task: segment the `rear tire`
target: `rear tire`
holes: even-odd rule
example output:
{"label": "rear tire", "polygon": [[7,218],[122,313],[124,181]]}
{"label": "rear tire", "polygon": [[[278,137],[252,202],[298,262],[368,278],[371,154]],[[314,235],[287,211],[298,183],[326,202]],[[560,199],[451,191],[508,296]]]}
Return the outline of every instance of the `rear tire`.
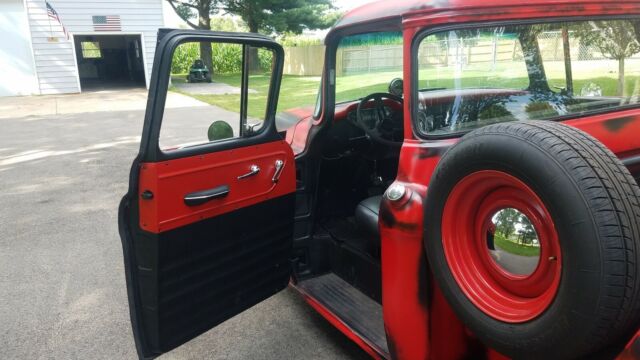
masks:
{"label": "rear tire", "polygon": [[[574,358],[606,352],[606,348],[622,344],[638,328],[640,317],[640,191],[634,179],[619,159],[597,140],[577,129],[556,122],[505,122],[484,127],[466,135],[443,156],[431,179],[425,204],[425,248],[434,277],[459,318],[484,342],[498,351],[515,358]],[[450,197],[462,180],[480,172],[501,173],[517,179],[533,191],[552,219],[561,253],[559,278],[551,298],[541,311],[530,318],[501,319],[469,296],[470,284],[460,280],[460,267],[445,249],[451,236],[443,219],[446,205],[456,199]],[[473,221],[460,212],[457,225],[470,227]],[[454,238],[456,242],[473,241],[471,231],[469,237]],[[464,206],[473,206],[473,199],[469,198]]]}

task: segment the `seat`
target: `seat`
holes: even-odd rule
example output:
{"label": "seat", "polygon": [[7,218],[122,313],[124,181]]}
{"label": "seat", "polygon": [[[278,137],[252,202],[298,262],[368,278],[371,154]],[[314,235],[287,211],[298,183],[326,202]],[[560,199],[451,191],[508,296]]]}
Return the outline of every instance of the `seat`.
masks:
{"label": "seat", "polygon": [[382,194],[377,196],[369,197],[358,204],[355,211],[355,217],[358,227],[369,235],[375,238],[376,245],[374,248],[380,248],[380,237],[378,225],[378,221],[381,199],[382,201]]}

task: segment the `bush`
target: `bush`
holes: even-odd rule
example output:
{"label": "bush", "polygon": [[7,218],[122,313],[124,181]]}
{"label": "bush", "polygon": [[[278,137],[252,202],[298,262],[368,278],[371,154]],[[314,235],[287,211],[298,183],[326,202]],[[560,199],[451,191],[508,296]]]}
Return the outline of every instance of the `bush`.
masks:
{"label": "bush", "polygon": [[[228,44],[212,43],[212,52],[213,74],[227,74],[240,73],[242,69],[242,46],[235,44]],[[195,60],[200,59],[200,50],[199,43],[194,42],[180,44],[175,51],[173,56],[171,70],[171,74],[181,74],[188,73],[191,66]],[[265,71],[270,71],[272,60],[272,52],[261,50],[258,53],[260,66]]]}

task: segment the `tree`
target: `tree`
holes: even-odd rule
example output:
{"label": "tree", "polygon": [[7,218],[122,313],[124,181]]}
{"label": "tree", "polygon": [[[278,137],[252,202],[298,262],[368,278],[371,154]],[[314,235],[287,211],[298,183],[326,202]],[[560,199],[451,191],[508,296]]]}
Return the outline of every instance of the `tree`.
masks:
{"label": "tree", "polygon": [[493,220],[496,226],[496,232],[497,232],[503,235],[505,239],[509,239],[514,233],[516,229],[515,225],[519,220],[520,213],[518,210],[511,208],[506,208],[501,210],[494,216]]}
{"label": "tree", "polygon": [[[166,0],[180,17],[190,26],[195,29],[204,30],[211,30],[211,17],[217,10],[215,6],[216,0]],[[200,56],[204,63],[208,68],[211,73],[213,69],[211,42],[200,42]]]}
{"label": "tree", "polygon": [[[519,231],[521,236],[522,243],[529,245],[529,244],[533,244],[533,240],[538,240],[537,232],[528,217],[523,214],[519,218],[519,223],[521,227]],[[533,245],[539,245],[538,243]]]}
{"label": "tree", "polygon": [[[302,33],[305,29],[314,30],[327,28],[333,24],[339,15],[334,10],[331,0],[167,0],[179,16],[195,29],[211,30],[211,16],[216,13],[221,13],[235,15],[241,18],[247,26],[250,32],[256,33],[260,32],[269,35],[287,32],[298,34]],[[258,53],[256,48],[250,48],[249,59],[249,69],[254,70],[259,69]],[[197,23],[192,21],[197,16]]]}
{"label": "tree", "polygon": [[247,25],[250,32],[261,32],[267,34],[289,32],[300,34],[306,29],[312,30],[325,29],[332,25],[337,18],[337,13],[333,12],[333,6],[331,0],[220,0],[220,8],[227,13],[239,16]]}
{"label": "tree", "polygon": [[618,61],[618,79],[617,96],[624,96],[625,72],[625,59],[632,56],[640,51],[640,44],[638,41],[635,24],[630,21],[624,20],[616,20],[614,21],[590,21],[578,29],[578,35],[585,45],[590,46],[595,46],[607,58]]}

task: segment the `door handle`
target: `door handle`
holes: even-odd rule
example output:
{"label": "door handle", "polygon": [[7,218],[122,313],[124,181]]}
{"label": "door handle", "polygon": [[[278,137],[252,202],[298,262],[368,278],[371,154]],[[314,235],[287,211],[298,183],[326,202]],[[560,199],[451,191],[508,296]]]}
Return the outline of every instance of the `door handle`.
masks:
{"label": "door handle", "polygon": [[260,167],[256,165],[251,165],[250,168],[250,172],[247,173],[239,176],[238,175],[237,179],[240,180],[253,176],[259,173],[260,171]]}
{"label": "door handle", "polygon": [[273,183],[277,183],[284,168],[284,161],[282,160],[276,160],[275,165],[275,170],[272,180]]}
{"label": "door handle", "polygon": [[227,196],[230,191],[229,186],[223,185],[212,189],[190,193],[184,197],[184,203],[188,206],[197,206],[205,203],[214,199],[222,198]]}

